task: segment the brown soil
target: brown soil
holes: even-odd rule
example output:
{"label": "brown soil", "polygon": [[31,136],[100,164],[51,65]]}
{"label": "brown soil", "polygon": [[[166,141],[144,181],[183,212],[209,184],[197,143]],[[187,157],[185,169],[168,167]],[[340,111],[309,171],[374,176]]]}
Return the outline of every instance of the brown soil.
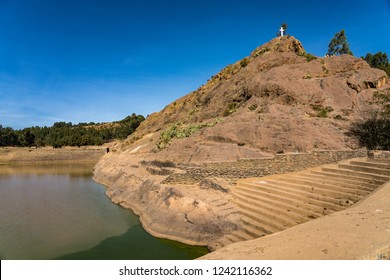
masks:
{"label": "brown soil", "polygon": [[106,151],[106,147],[89,146],[91,147],[83,147],[77,148],[71,147],[67,147],[56,149],[50,147],[36,148],[27,148],[5,147],[0,148],[0,164],[4,165],[5,164],[29,164],[56,163],[73,163],[88,162],[95,163],[103,156]]}

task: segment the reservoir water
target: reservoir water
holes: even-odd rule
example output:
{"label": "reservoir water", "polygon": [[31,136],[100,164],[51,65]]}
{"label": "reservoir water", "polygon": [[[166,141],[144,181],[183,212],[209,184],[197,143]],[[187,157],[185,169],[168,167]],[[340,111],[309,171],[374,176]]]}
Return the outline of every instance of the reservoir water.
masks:
{"label": "reservoir water", "polygon": [[142,229],[137,216],[130,211],[116,205],[111,202],[105,194],[105,187],[96,183],[91,179],[92,171],[92,164],[84,165],[69,165],[13,166],[0,165],[0,259],[74,259],[78,260],[87,259],[136,259],[140,260],[155,259],[193,259],[208,253],[207,249],[202,247],[190,246],[176,242],[152,237]]}

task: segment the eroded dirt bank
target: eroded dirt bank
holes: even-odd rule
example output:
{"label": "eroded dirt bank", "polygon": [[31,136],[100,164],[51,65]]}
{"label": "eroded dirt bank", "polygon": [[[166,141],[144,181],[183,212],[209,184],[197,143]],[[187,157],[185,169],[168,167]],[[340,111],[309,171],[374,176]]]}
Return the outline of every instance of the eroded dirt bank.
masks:
{"label": "eroded dirt bank", "polygon": [[[110,153],[104,156],[104,160],[100,161],[95,168],[94,179],[98,182],[108,186],[106,193],[113,202],[132,210],[138,215],[143,226],[148,232],[157,237],[167,238],[193,245],[208,245],[213,240],[237,228],[238,214],[234,213],[227,216],[217,205],[229,206],[230,202],[229,184],[223,180],[215,179],[215,184],[211,183],[193,184],[177,184],[173,185],[160,183],[167,175],[162,174],[173,172],[185,172],[176,165],[169,161],[150,161],[147,155],[140,157],[134,157],[129,150],[127,153]],[[111,164],[106,164],[108,159]],[[161,166],[157,169],[156,165]]]}

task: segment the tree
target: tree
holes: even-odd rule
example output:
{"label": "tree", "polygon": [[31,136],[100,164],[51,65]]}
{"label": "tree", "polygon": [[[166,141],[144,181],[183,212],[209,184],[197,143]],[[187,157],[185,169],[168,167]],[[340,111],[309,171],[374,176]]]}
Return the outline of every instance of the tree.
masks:
{"label": "tree", "polygon": [[27,128],[20,131],[19,131],[18,135],[18,139],[19,145],[27,147],[36,145],[35,144],[35,136],[29,128]]}
{"label": "tree", "polygon": [[0,146],[16,146],[20,145],[18,140],[18,136],[16,132],[11,128],[9,127],[5,127],[5,128],[0,125]]}
{"label": "tree", "polygon": [[347,42],[347,38],[344,30],[341,30],[341,31],[335,34],[328,47],[328,51],[327,55],[330,56],[346,54],[353,55],[353,54],[349,48],[349,43]]}
{"label": "tree", "polygon": [[379,52],[375,54],[368,53],[365,57],[361,57],[372,67],[377,68],[383,70],[387,73],[388,76],[390,76],[390,65],[387,54],[385,53]]}

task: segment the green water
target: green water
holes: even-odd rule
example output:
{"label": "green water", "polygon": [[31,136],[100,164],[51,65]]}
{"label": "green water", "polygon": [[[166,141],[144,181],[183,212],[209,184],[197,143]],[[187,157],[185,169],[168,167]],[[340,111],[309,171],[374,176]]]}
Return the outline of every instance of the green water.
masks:
{"label": "green water", "polygon": [[48,166],[0,166],[0,259],[74,259],[78,260],[87,259],[135,259],[139,260],[154,259],[193,259],[208,253],[207,249],[202,247],[190,246],[176,242],[152,237],[142,229],[137,217],[132,212],[114,204],[106,197],[104,187],[94,182],[91,178],[92,165],[62,165]]}

